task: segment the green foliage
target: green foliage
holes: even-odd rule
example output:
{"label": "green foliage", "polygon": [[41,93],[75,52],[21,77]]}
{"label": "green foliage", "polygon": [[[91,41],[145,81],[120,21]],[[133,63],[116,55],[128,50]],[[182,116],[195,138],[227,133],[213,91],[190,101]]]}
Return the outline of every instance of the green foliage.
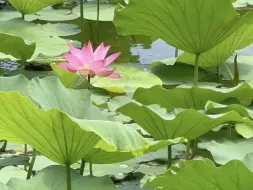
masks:
{"label": "green foliage", "polygon": [[14,8],[18,11],[23,14],[30,14],[35,13],[39,11],[45,7],[53,5],[63,2],[67,0],[9,0],[9,1]]}
{"label": "green foliage", "polygon": [[[34,43],[28,44],[20,37],[8,34],[2,33],[0,33],[0,42],[1,40],[0,52],[1,52],[7,55],[10,55],[16,58],[21,60],[23,63],[30,58],[34,53],[36,46],[36,44]],[[16,48],[13,48],[14,47]]]}
{"label": "green foliage", "polygon": [[225,165],[219,168],[212,165],[201,160],[197,160],[190,163],[187,167],[175,174],[168,173],[164,175],[158,177],[152,180],[147,181],[144,186],[146,188],[158,188],[169,189],[173,188],[179,190],[193,190],[207,188],[210,190],[214,190],[218,189],[223,190],[231,189],[236,190],[247,190],[253,188],[253,183],[251,180],[253,176],[252,172],[251,172],[239,161],[232,161]]}
{"label": "green foliage", "polygon": [[172,0],[168,1],[160,0],[155,1],[151,0],[145,0],[141,1],[137,0],[131,0],[128,5],[124,9],[120,6],[117,7],[115,12],[114,23],[116,26],[119,33],[123,35],[146,35],[155,36],[165,41],[169,44],[177,48],[193,54],[200,54],[211,49],[224,40],[241,26],[245,23],[252,19],[252,14],[250,13],[240,18],[234,9],[231,3],[231,0],[222,0],[224,1],[216,0],[209,1],[203,0],[190,0],[186,1],[176,0]]}

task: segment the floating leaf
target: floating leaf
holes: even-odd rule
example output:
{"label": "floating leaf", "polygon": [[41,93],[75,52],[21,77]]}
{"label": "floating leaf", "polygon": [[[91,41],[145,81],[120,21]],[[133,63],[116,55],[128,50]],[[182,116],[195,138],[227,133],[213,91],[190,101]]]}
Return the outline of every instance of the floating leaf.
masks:
{"label": "floating leaf", "polygon": [[24,170],[18,167],[11,166],[7,166],[9,167],[6,167],[2,169],[1,168],[0,175],[0,185],[1,183],[3,184],[7,184],[8,181],[12,178],[17,178],[23,180],[25,180],[27,175],[27,172]]}
{"label": "floating leaf", "polygon": [[54,24],[48,23],[43,25],[42,24],[42,29],[47,31],[55,33],[59,36],[69,36],[79,34],[81,32],[81,28],[80,30],[79,26],[72,24],[60,23]]}
{"label": "floating leaf", "polygon": [[64,2],[66,0],[8,0],[15,9],[23,14],[31,14],[35,13],[40,10],[48,6],[51,6],[60,3]]}
{"label": "floating leaf", "polygon": [[160,188],[167,189],[188,190],[204,189],[208,188],[210,190],[217,190],[215,189],[224,190],[232,189],[235,190],[247,190],[253,188],[253,184],[252,180],[251,180],[253,176],[252,172],[247,169],[244,164],[239,161],[232,161],[221,167],[216,167],[204,161],[200,160],[195,160],[185,168],[178,173],[174,175],[170,174],[166,174],[161,176],[159,176],[154,179],[150,179],[145,183],[144,188]]}
{"label": "floating leaf", "polygon": [[135,91],[133,98],[134,99],[139,102],[146,105],[157,104],[165,108],[169,111],[175,108],[185,108],[183,109],[193,108],[199,110],[204,108],[208,100],[213,101],[219,103],[228,99],[234,99],[241,103],[239,104],[247,105],[251,104],[253,95],[253,88],[249,84],[245,82],[233,88],[216,88],[209,86],[203,85],[205,86],[197,87],[183,86],[171,89],[165,89],[160,86],[155,86],[148,89],[140,88]]}
{"label": "floating leaf", "polygon": [[133,68],[129,67],[122,67],[118,66],[117,68],[116,66],[116,71],[120,74],[121,78],[119,79],[101,78],[97,78],[93,81],[92,85],[96,87],[102,88],[112,92],[123,93],[125,92],[125,87],[128,87],[134,90],[138,88],[139,87],[143,87],[148,88],[155,85],[161,85],[162,81],[157,77],[151,73]]}
{"label": "floating leaf", "polygon": [[120,34],[125,35],[144,35],[155,36],[165,41],[169,44],[184,51],[196,54],[200,54],[211,49],[224,40],[241,26],[252,18],[252,13],[247,14],[243,17],[238,16],[238,14],[234,9],[231,3],[231,0],[222,0],[224,1],[216,0],[209,1],[203,0],[172,0],[168,1],[160,0],[152,1],[154,0],[146,0],[142,1],[136,0],[131,0],[127,6],[122,8],[119,4],[115,12],[114,22]]}
{"label": "floating leaf", "polygon": [[[9,187],[9,189],[16,190],[22,189],[31,190],[37,189],[38,190],[60,190],[67,189],[66,184],[66,168],[65,168],[61,166],[50,166],[40,171],[38,175],[31,179],[26,181],[17,179],[11,179],[8,183],[7,187]],[[72,170],[71,171],[71,172],[72,189],[77,190],[89,189],[90,190],[111,190],[116,189],[114,184],[113,183],[110,178],[106,177],[99,177],[101,178],[96,177],[86,176],[86,177],[79,175],[76,171]]]}
{"label": "floating leaf", "polygon": [[64,52],[68,52],[68,49],[67,44],[65,40],[60,38],[55,34],[57,33],[50,32],[42,29],[41,26],[30,22],[25,21],[21,19],[14,19],[6,21],[0,22],[0,33],[6,33],[15,35],[20,37],[27,41],[34,42],[36,43],[36,47],[35,52],[30,60],[34,60],[37,56],[41,54],[45,56],[51,57],[60,55]]}
{"label": "floating leaf", "polygon": [[166,110],[152,108],[134,103],[129,103],[116,110],[124,114],[132,119],[145,130],[157,140],[170,139],[174,139],[179,137],[183,137],[189,139],[189,140],[194,139],[206,133],[221,124],[233,121],[239,122],[243,122],[245,120],[236,112],[232,111],[224,114],[214,115],[206,115],[196,110],[192,109],[185,110],[179,111],[175,110],[174,112],[166,113]]}
{"label": "floating leaf", "polygon": [[201,144],[201,148],[204,148],[211,152],[213,158],[215,162],[222,165],[227,163],[231,161],[232,160],[238,160],[242,161],[248,153],[253,153],[253,148],[252,150],[253,142],[253,138],[249,138],[251,139],[243,140],[237,140],[231,141],[225,140],[221,142],[219,142],[211,141],[210,143],[206,143],[202,145]]}
{"label": "floating leaf", "polygon": [[1,52],[7,55],[10,55],[16,58],[22,60],[20,61],[24,62],[31,57],[34,53],[36,45],[35,43],[28,44],[21,38],[17,36],[3,33],[0,33],[0,42],[1,40],[0,52]]}

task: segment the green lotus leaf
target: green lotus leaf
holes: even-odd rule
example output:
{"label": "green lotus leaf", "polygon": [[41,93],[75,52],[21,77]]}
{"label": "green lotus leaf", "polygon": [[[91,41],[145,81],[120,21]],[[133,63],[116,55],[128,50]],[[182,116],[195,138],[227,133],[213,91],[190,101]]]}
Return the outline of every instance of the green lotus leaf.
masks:
{"label": "green lotus leaf", "polygon": [[[7,55],[10,55],[16,58],[22,60],[20,61],[24,62],[30,58],[34,53],[36,46],[36,44],[34,43],[27,44],[22,38],[14,35],[2,33],[0,33],[0,42],[1,40],[0,52],[1,52]],[[14,47],[16,48],[13,48]]]}
{"label": "green lotus leaf", "polygon": [[9,77],[0,77],[0,91],[16,91],[20,93],[21,95],[29,97],[28,90],[28,86],[30,81],[23,75],[19,75],[21,74]]}
{"label": "green lotus leaf", "polygon": [[251,117],[249,118],[253,119],[253,111],[251,107],[245,107],[241,105],[237,104],[232,104],[228,105],[220,104],[214,102],[208,101],[210,102],[207,102],[205,109],[208,113],[212,113],[217,114],[228,112],[232,110],[236,111],[237,112],[244,117]]}
{"label": "green lotus leaf", "polygon": [[170,89],[165,89],[160,86],[155,86],[148,89],[140,88],[135,91],[133,98],[134,99],[139,102],[146,105],[157,104],[165,108],[169,111],[175,108],[185,108],[183,109],[193,108],[199,110],[204,108],[208,100],[213,101],[219,103],[228,99],[236,99],[240,104],[247,105],[251,104],[253,95],[253,88],[249,84],[245,82],[233,88],[216,88],[209,86],[192,87],[186,86],[180,86],[176,88]]}
{"label": "green lotus leaf", "polygon": [[124,93],[125,91],[125,86],[134,90],[140,87],[148,88],[154,85],[161,85],[162,81],[156,76],[151,73],[144,71],[139,70],[134,68],[118,66],[117,68],[116,66],[116,71],[120,74],[121,78],[120,79],[100,78],[96,78],[92,81],[92,85],[96,87],[102,88],[112,92],[120,93]]}
{"label": "green lotus leaf", "polygon": [[52,109],[58,109],[63,112],[67,113],[69,115],[78,119],[102,120],[113,120],[109,116],[102,113],[98,108],[94,106],[90,100],[91,95],[90,91],[84,89],[80,90],[76,90],[70,89],[65,88],[57,77],[52,76],[41,79],[37,78],[33,78],[28,86],[29,92],[30,97],[40,105],[40,108],[47,110]]}
{"label": "green lotus leaf", "polygon": [[0,33],[6,33],[14,35],[22,38],[30,42],[35,42],[36,44],[36,48],[34,53],[32,57],[28,61],[34,60],[37,57],[41,54],[45,56],[52,57],[61,55],[64,52],[68,52],[68,48],[67,44],[65,40],[58,37],[56,33],[48,31],[49,30],[43,30],[42,26],[16,18],[11,20],[5,21],[0,22]]}
{"label": "green lotus leaf", "polygon": [[145,0],[141,1],[137,0],[131,0],[127,6],[122,8],[119,4],[115,11],[114,23],[119,33],[123,35],[144,35],[155,36],[165,41],[169,44],[184,51],[195,54],[200,54],[211,49],[224,40],[241,26],[245,23],[252,19],[252,13],[247,14],[243,17],[238,16],[238,14],[234,9],[230,0],[222,0],[224,1],[216,0],[209,1],[203,0],[172,0],[168,1],[160,0],[155,1],[151,0]]}
{"label": "green lotus leaf", "polygon": [[82,126],[73,121],[65,114],[55,109],[53,109],[46,111],[40,109],[34,106],[28,98],[21,96],[15,92],[0,92],[0,100],[1,104],[0,109],[0,121],[1,131],[5,131],[1,135],[3,139],[12,141],[13,139],[9,138],[9,135],[15,136],[26,144],[28,144],[43,154],[54,162],[64,165],[74,163],[81,159],[85,154],[97,144],[101,139],[98,135],[91,131],[86,131],[80,128]]}
{"label": "green lotus leaf", "polygon": [[35,13],[48,6],[50,6],[64,2],[66,0],[9,0],[9,1],[14,8],[18,11],[23,14],[31,14]]}
{"label": "green lotus leaf", "polygon": [[[16,190],[22,189],[31,190],[37,189],[40,190],[60,190],[67,189],[66,184],[66,170],[64,167],[60,166],[50,166],[40,171],[38,175],[37,175],[33,178],[29,180],[26,180],[12,179],[8,182],[7,186],[9,189]],[[99,177],[83,176],[79,175],[76,171],[72,170],[71,171],[71,172],[72,189],[79,190],[87,189],[92,190],[111,190],[116,189],[115,186],[109,177]]]}
{"label": "green lotus leaf", "polygon": [[17,178],[21,180],[25,180],[27,175],[27,171],[24,170],[18,167],[11,166],[7,166],[9,167],[6,167],[0,170],[0,185],[1,183],[5,185],[6,185],[11,178]]}
{"label": "green lotus leaf", "polygon": [[[14,91],[18,92],[22,95],[28,97],[28,87],[29,81],[25,76],[21,75],[15,75],[17,76],[7,77],[0,77],[0,90],[3,91]],[[14,134],[10,133],[6,133],[4,129],[0,127],[0,139],[3,140],[9,139],[10,140],[13,142],[19,143],[23,143],[24,142],[20,139]]]}
{"label": "green lotus leaf", "polygon": [[165,189],[190,190],[204,189],[213,190],[226,190],[230,189],[237,190],[247,190],[253,188],[253,184],[252,180],[251,180],[253,176],[252,172],[247,169],[244,164],[239,161],[232,161],[221,167],[216,167],[204,161],[200,160],[195,160],[185,168],[177,174],[173,175],[170,174],[159,176],[154,179],[150,179],[144,184],[143,188],[159,188]]}
{"label": "green lotus leaf", "polygon": [[[114,16],[114,14],[115,6],[107,3],[103,3],[105,4],[100,4],[99,17],[99,21],[112,21]],[[97,3],[95,2],[86,2],[83,7],[84,17],[85,19],[92,20],[97,20]],[[78,6],[73,9],[73,13],[79,16],[80,16],[80,6]]]}
{"label": "green lotus leaf", "polygon": [[[144,151],[149,148],[148,142],[140,135],[136,131],[129,127],[117,122],[109,121],[113,119],[108,115],[103,114],[98,108],[94,107],[90,99],[91,93],[87,90],[74,90],[65,88],[56,77],[47,77],[42,79],[37,78],[33,78],[29,86],[29,93],[31,98],[40,105],[40,108],[47,110],[56,108],[61,111],[71,116],[72,120],[77,122],[84,130],[93,131],[103,138],[99,143],[84,156],[84,160],[94,163],[104,163],[113,162],[108,160],[108,156],[116,162],[124,161],[127,157],[124,156],[128,155],[132,158],[144,154]],[[100,157],[101,154],[104,155]],[[99,150],[100,154],[98,155]]]}
{"label": "green lotus leaf", "polygon": [[233,110],[240,114],[241,116],[246,117],[244,121],[244,123],[236,123],[235,126],[236,131],[245,138],[249,138],[253,137],[253,111],[251,107],[245,107],[241,105],[235,104],[226,105],[214,103],[215,102],[208,102],[205,109],[208,113],[217,114],[225,113],[230,111]]}
{"label": "green lotus leaf", "polygon": [[[1,9],[0,14],[0,21],[5,21],[10,20],[16,18],[20,18],[22,16],[20,12],[17,11],[10,6],[5,6],[5,7]],[[32,15],[27,15],[25,18],[26,21],[33,21],[37,19],[38,17],[39,16],[34,14]]]}
{"label": "green lotus leaf", "polygon": [[203,143],[203,145],[201,145],[201,148],[204,148],[211,152],[213,158],[216,163],[223,165],[231,161],[232,160],[238,160],[243,161],[247,154],[252,153],[253,153],[253,148],[252,150],[253,142],[253,138],[249,138],[251,139],[241,140],[237,140],[231,141],[225,140],[220,142],[212,141],[209,143]]}
{"label": "green lotus leaf", "polygon": [[83,159],[88,162],[98,164],[105,164],[116,163],[126,161],[143,155],[152,152],[154,152],[170,145],[186,142],[186,139],[182,138],[176,138],[178,139],[169,140],[155,141],[157,142],[150,143],[150,145],[145,148],[141,150],[133,151],[115,151],[115,148],[101,141],[87,154],[85,156]]}
{"label": "green lotus leaf", "polygon": [[194,139],[206,133],[221,124],[233,121],[238,122],[244,122],[244,118],[241,117],[237,112],[233,111],[224,114],[214,115],[206,115],[198,111],[193,109],[181,110],[174,110],[173,112],[167,113],[165,109],[160,109],[152,107],[148,107],[143,105],[139,105],[135,103],[129,103],[116,110],[132,119],[145,130],[157,140],[174,139],[179,137],[183,137],[189,140]]}
{"label": "green lotus leaf", "polygon": [[[221,43],[215,46],[215,47],[208,51],[200,55],[199,62],[199,66],[202,67],[216,67],[220,65],[225,63],[225,62],[232,54],[235,50],[244,48],[251,44],[253,41],[253,25],[251,24],[245,24],[242,26],[235,32],[228,37]],[[177,62],[180,62],[193,65],[195,64],[195,55],[190,53],[185,52],[179,56],[177,59]]]}

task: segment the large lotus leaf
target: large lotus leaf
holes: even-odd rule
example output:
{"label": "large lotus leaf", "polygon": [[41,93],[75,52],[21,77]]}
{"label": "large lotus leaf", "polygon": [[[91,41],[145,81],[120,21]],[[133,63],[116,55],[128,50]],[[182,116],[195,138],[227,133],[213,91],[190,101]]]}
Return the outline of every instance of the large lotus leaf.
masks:
{"label": "large lotus leaf", "polygon": [[145,154],[157,151],[157,150],[161,149],[170,145],[186,142],[187,141],[183,138],[176,138],[178,139],[157,141],[153,143],[150,143],[150,145],[141,150],[133,151],[115,151],[115,149],[102,141],[100,142],[87,154],[85,156],[83,159],[88,162],[98,164],[105,164],[116,163],[126,161]]}
{"label": "large lotus leaf", "polygon": [[156,76],[154,74],[136,69],[135,68],[118,66],[117,68],[116,66],[116,71],[120,74],[121,78],[120,79],[100,78],[95,78],[93,81],[92,85],[96,87],[102,88],[112,92],[120,93],[124,93],[125,91],[125,86],[134,90],[140,87],[148,88],[155,85],[161,85],[162,81]]}
{"label": "large lotus leaf", "polygon": [[68,50],[67,42],[63,39],[59,38],[56,34],[56,33],[48,31],[49,30],[43,30],[42,26],[16,18],[11,20],[5,21],[0,22],[0,33],[7,33],[15,35],[20,37],[24,39],[25,40],[36,43],[36,47],[35,52],[31,59],[30,60],[34,59],[40,54],[50,57],[61,55],[63,52],[67,52]]}
{"label": "large lotus leaf", "polygon": [[216,163],[223,165],[232,160],[238,160],[242,161],[248,153],[253,153],[253,148],[252,150],[253,142],[253,138],[249,138],[251,139],[243,140],[238,140],[230,141],[226,140],[221,142],[212,141],[209,143],[203,143],[203,145],[201,145],[201,148],[204,148],[211,152],[213,158]]}
{"label": "large lotus leaf", "polygon": [[48,21],[52,21],[50,22],[57,21],[71,21],[75,19],[79,18],[79,16],[73,13],[67,9],[43,9],[37,13],[38,17],[39,20]]}
{"label": "large lotus leaf", "polygon": [[20,167],[19,167],[10,166],[6,167],[0,170],[0,183],[4,184],[6,185],[11,178],[17,178],[23,180],[25,180],[27,175],[27,171],[24,171],[26,170],[20,168]]}
{"label": "large lotus leaf", "polygon": [[[100,4],[99,11],[99,21],[112,21],[114,16],[114,14],[115,6],[108,3],[102,3],[104,4]],[[97,20],[97,3],[95,2],[86,2],[83,7],[84,17],[85,19],[92,20]],[[80,16],[80,6],[78,6],[73,9],[73,13],[74,13],[79,16]]]}
{"label": "large lotus leaf", "polygon": [[194,87],[184,87],[184,86],[176,88],[170,89],[165,89],[161,86],[155,86],[148,89],[140,88],[135,91],[133,98],[134,99],[139,102],[146,105],[157,104],[165,108],[169,111],[175,108],[183,108],[187,109],[189,108],[200,109],[204,109],[205,106],[208,100],[213,101],[219,103],[225,100],[233,98],[240,102],[241,104],[246,105],[251,104],[253,95],[253,90],[251,86],[247,83],[243,83],[238,86],[233,88],[215,88],[208,86],[198,87],[192,86]]}
{"label": "large lotus leaf", "polygon": [[[0,14],[0,21],[5,21],[10,20],[16,18],[21,18],[21,16],[22,16],[20,12],[17,11],[10,6],[5,6],[5,7],[1,9]],[[32,21],[37,19],[38,17],[38,16],[34,14],[32,15],[27,15],[25,18],[26,21]]]}
{"label": "large lotus leaf", "polygon": [[16,91],[20,93],[20,94],[28,97],[28,86],[30,81],[23,75],[19,75],[21,74],[9,77],[0,77],[0,91]]}
{"label": "large lotus leaf", "polygon": [[144,188],[160,188],[166,190],[199,190],[203,189],[214,190],[220,189],[218,190],[248,190],[253,188],[253,183],[252,179],[253,177],[253,173],[246,168],[244,164],[239,161],[232,161],[221,167],[216,167],[204,161],[200,160],[195,160],[185,168],[178,173],[174,175],[168,174],[159,176],[152,180],[152,179],[148,180],[144,186]]}
{"label": "large lotus leaf", "polygon": [[131,0],[128,5],[124,8],[120,6],[117,7],[115,13],[114,22],[120,34],[125,35],[144,35],[155,36],[165,41],[169,44],[184,51],[196,54],[200,54],[211,49],[225,39],[239,28],[244,23],[251,19],[252,15],[251,12],[243,17],[239,17],[237,13],[234,9],[231,3],[231,0],[214,0],[210,1],[202,0],[155,0],[157,1],[149,0],[145,0],[141,1],[137,0]]}
{"label": "large lotus leaf", "polygon": [[[215,47],[208,51],[200,55],[199,60],[199,66],[202,67],[216,67],[220,65],[225,63],[225,62],[232,54],[235,50],[244,48],[245,47],[249,45],[253,42],[253,25],[251,24],[245,24],[239,28],[237,31],[232,34],[221,43],[215,46]],[[195,55],[190,53],[185,52],[179,56],[177,59],[177,62],[180,62],[193,65],[195,64]]]}
{"label": "large lotus leaf", "polygon": [[36,45],[35,43],[28,44],[20,37],[14,35],[2,33],[0,33],[0,42],[1,40],[0,52],[1,52],[7,55],[10,55],[16,58],[22,60],[20,61],[24,62],[31,57],[34,53]]}
{"label": "large lotus leaf", "polygon": [[76,90],[65,88],[57,77],[51,76],[53,77],[48,77],[41,79],[37,78],[33,78],[30,83],[28,89],[29,87],[29,93],[30,97],[38,103],[42,109],[46,109],[46,110],[55,108],[60,110],[60,111],[64,112],[73,117],[81,119],[100,120],[113,120],[109,116],[102,113],[98,108],[94,106],[90,100],[91,92],[84,89],[80,90]]}
{"label": "large lotus leaf", "polygon": [[[7,187],[12,190],[21,190],[19,189],[32,190],[36,189],[39,190],[62,190],[67,189],[66,184],[66,168],[61,166],[50,166],[40,171],[38,175],[31,179],[26,181],[17,179],[12,179],[8,182]],[[72,189],[77,190],[82,190],[86,189],[93,190],[111,190],[116,189],[114,184],[113,183],[110,178],[106,177],[102,177],[98,178],[99,177],[85,176],[86,177],[79,175],[76,171],[72,170],[71,171],[71,175]]]}
{"label": "large lotus leaf", "polygon": [[0,109],[0,123],[3,139],[12,140],[8,135],[16,135],[16,138],[20,139],[25,143],[30,145],[50,159],[55,162],[63,165],[75,163],[79,160],[100,141],[100,137],[93,132],[81,129],[79,125],[71,120],[67,115],[55,109],[46,111],[40,109],[34,106],[31,101],[15,92],[0,92],[0,100],[1,104]]}
{"label": "large lotus leaf", "polygon": [[233,110],[240,114],[240,115],[244,117],[249,117],[244,119],[244,123],[236,123],[235,126],[236,131],[245,138],[249,138],[253,137],[253,111],[251,107],[245,107],[241,105],[235,104],[226,105],[214,103],[215,102],[208,102],[205,109],[208,113],[217,114],[225,113],[230,111]]}
{"label": "large lotus leaf", "polygon": [[48,6],[54,5],[65,1],[67,0],[8,0],[15,9],[23,14],[31,14],[35,13]]}
{"label": "large lotus leaf", "polygon": [[245,107],[241,105],[237,104],[232,104],[228,105],[220,104],[213,102],[209,101],[206,105],[205,110],[210,113],[220,114],[221,113],[229,112],[229,111],[233,110],[237,112],[244,117],[251,117],[249,118],[253,119],[253,111],[251,107]]}
{"label": "large lotus leaf", "polygon": [[132,119],[151,135],[157,140],[170,139],[174,139],[179,137],[183,137],[189,139],[189,140],[194,139],[206,133],[219,125],[232,121],[242,122],[245,120],[237,112],[233,111],[224,114],[214,115],[206,115],[194,109],[180,110],[179,111],[175,110],[172,112],[168,113],[164,110],[152,107],[153,108],[133,103],[129,103],[116,110],[124,114]]}

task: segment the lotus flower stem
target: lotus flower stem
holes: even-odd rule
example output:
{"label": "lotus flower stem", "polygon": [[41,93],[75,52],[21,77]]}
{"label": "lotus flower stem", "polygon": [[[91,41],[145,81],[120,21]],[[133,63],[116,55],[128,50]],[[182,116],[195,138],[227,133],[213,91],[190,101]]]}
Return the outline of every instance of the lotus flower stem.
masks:
{"label": "lotus flower stem", "polygon": [[178,48],[175,48],[175,58],[179,57],[178,56]]}
{"label": "lotus flower stem", "polygon": [[81,175],[83,175],[85,166],[85,162],[86,164],[85,160],[82,159],[81,162],[79,173]]}
{"label": "lotus flower stem", "polygon": [[84,38],[85,40],[84,35],[84,18],[83,7],[84,3],[83,0],[80,0],[80,21],[81,35],[81,43],[83,47],[84,43]]}
{"label": "lotus flower stem", "polygon": [[219,84],[220,80],[220,67],[218,66],[216,67],[217,71],[217,81]]}
{"label": "lotus flower stem", "polygon": [[37,153],[36,149],[33,149],[31,162],[30,163],[27,175],[27,179],[26,177],[27,180],[31,178],[34,165],[36,158]]}
{"label": "lotus flower stem", "polygon": [[[24,155],[27,156],[27,151],[28,153],[27,148],[27,144],[25,144],[24,147]],[[27,171],[27,167],[25,166],[24,165],[24,170]]]}
{"label": "lotus flower stem", "polygon": [[22,14],[22,19],[25,20],[25,14],[24,13],[20,13]]}
{"label": "lotus flower stem", "polygon": [[99,45],[100,38],[99,40],[99,24],[100,10],[100,0],[97,0],[97,20],[96,20],[97,34],[98,34],[97,39],[99,41],[97,41]]}
{"label": "lotus flower stem", "polygon": [[92,163],[89,163],[89,166],[90,176],[93,176],[93,172]]}
{"label": "lotus flower stem", "polygon": [[198,69],[199,58],[200,54],[196,54],[195,62],[194,73],[194,85],[197,86],[198,84],[198,71],[199,67]]}
{"label": "lotus flower stem", "polygon": [[190,159],[190,154],[191,142],[189,139],[187,143],[186,152],[185,159],[188,160]]}
{"label": "lotus flower stem", "polygon": [[5,152],[7,145],[7,141],[5,140],[3,141],[4,143],[1,148],[0,151],[1,152]]}
{"label": "lotus flower stem", "polygon": [[67,163],[66,166],[66,176],[67,190],[72,190],[71,177],[71,170],[70,163]]}
{"label": "lotus flower stem", "polygon": [[239,83],[239,72],[237,58],[237,53],[234,59],[234,74],[233,83],[234,87],[238,85]]}
{"label": "lotus flower stem", "polygon": [[168,149],[168,155],[167,168],[168,169],[171,167],[172,163],[172,147],[170,144],[167,149]]}
{"label": "lotus flower stem", "polygon": [[228,140],[232,140],[232,129],[233,125],[234,124],[230,123],[229,122],[227,132],[227,136]]}

